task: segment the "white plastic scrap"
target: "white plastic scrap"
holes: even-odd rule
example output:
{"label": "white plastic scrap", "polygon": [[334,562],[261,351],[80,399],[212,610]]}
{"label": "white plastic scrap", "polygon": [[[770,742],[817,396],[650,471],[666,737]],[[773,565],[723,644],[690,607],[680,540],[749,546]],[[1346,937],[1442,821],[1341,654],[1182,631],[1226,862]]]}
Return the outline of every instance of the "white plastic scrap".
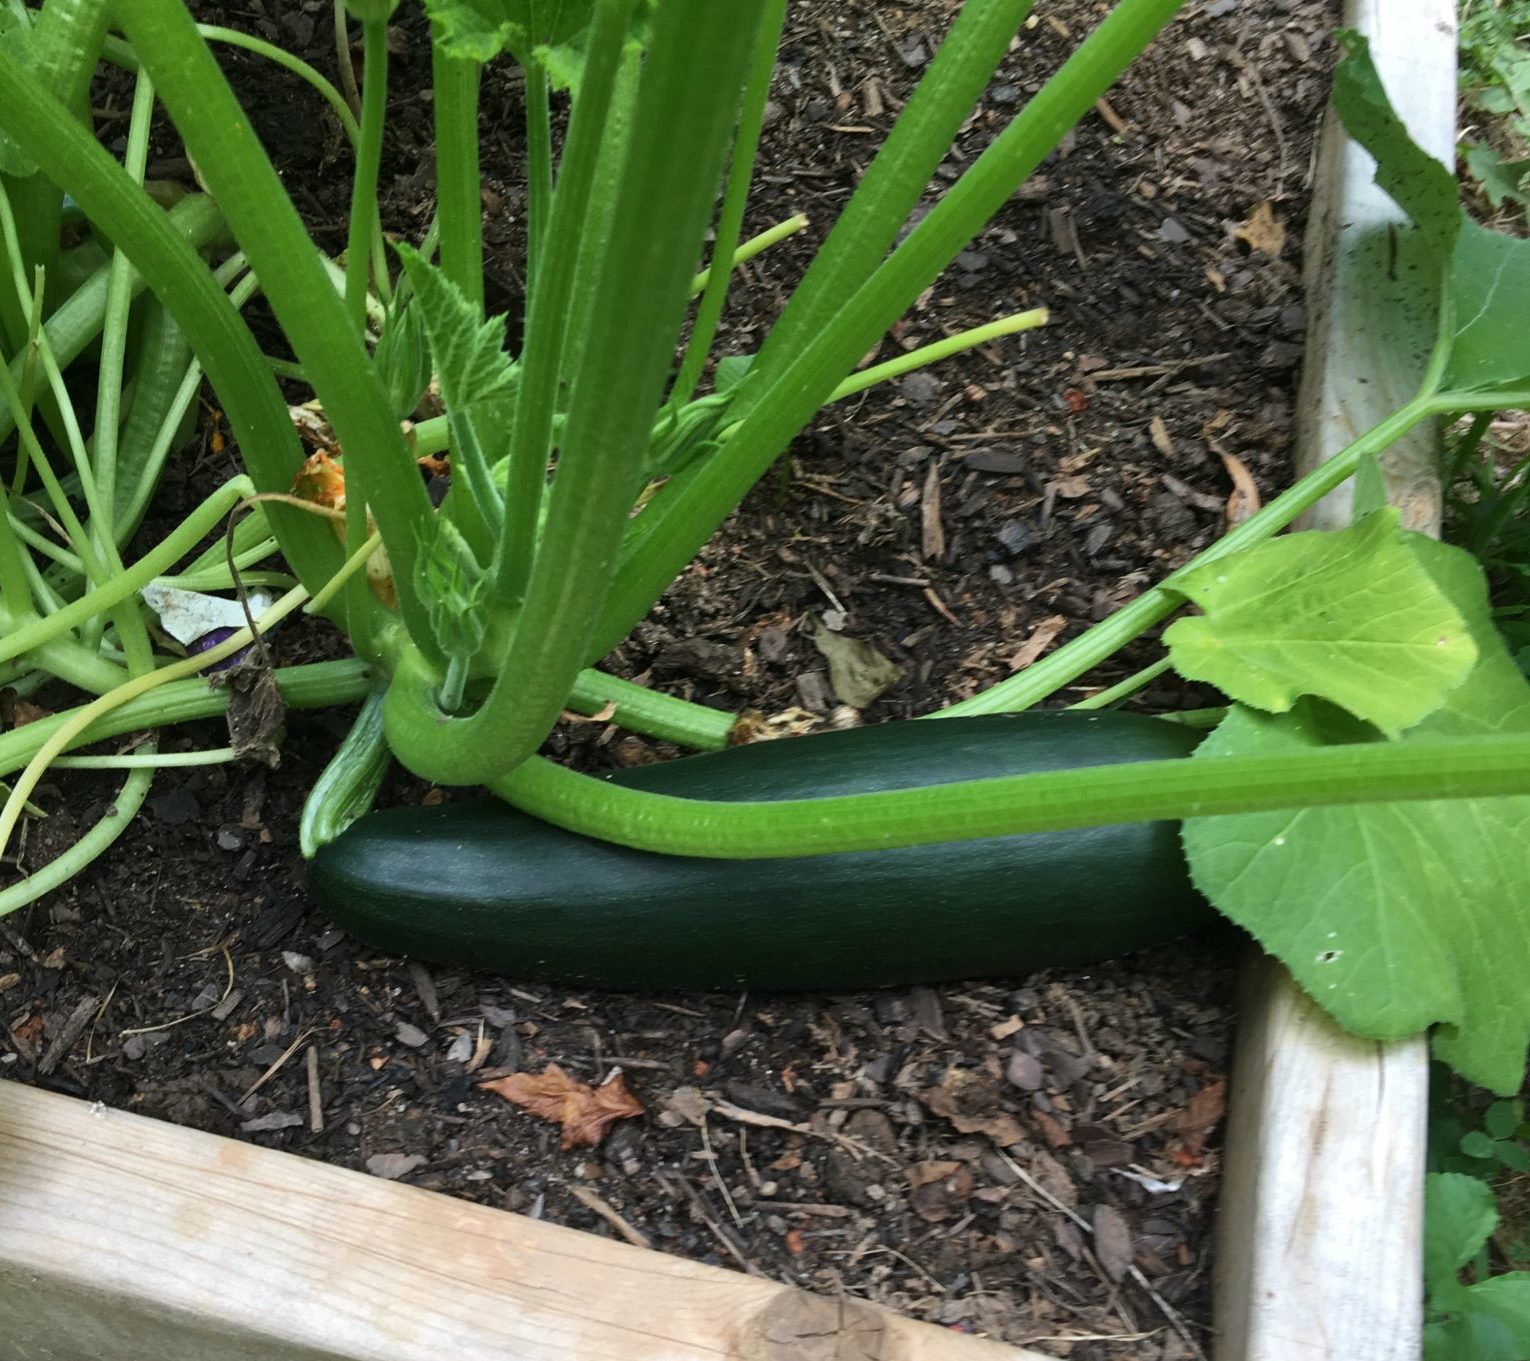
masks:
{"label": "white plastic scrap", "polygon": [[[238,600],[163,585],[152,581],[142,589],[142,597],[159,618],[161,625],[169,636],[187,646],[220,629],[237,629],[246,626],[246,616]],[[273,603],[272,595],[260,587],[247,592],[250,614],[258,621]]]}

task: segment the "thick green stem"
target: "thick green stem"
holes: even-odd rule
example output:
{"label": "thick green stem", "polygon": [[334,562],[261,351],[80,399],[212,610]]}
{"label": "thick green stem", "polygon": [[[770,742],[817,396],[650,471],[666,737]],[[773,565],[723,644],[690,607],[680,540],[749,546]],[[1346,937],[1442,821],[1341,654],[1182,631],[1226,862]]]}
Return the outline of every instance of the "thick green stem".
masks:
{"label": "thick green stem", "polygon": [[[480,783],[513,767],[534,751],[562,709],[587,648],[591,624],[609,585],[642,472],[653,417],[658,406],[742,85],[760,4],[718,6],[714,0],[674,0],[658,10],[643,75],[632,143],[618,194],[612,236],[595,295],[599,315],[622,319],[587,339],[574,383],[548,514],[524,603],[498,676],[478,713],[457,720],[440,713],[432,697],[440,677],[406,654],[388,698],[387,723],[390,744],[401,761],[424,778],[459,784]],[[704,65],[709,79],[695,78]]]}
{"label": "thick green stem", "polygon": [[905,309],[991,217],[1180,6],[1183,0],[1123,0],[851,299],[777,352],[781,358],[747,380],[738,397],[740,426],[715,455],[677,474],[638,522],[586,656],[598,659],[629,631],[797,433]]}
{"label": "thick green stem", "polygon": [[[1052,695],[1183,606],[1183,598],[1174,588],[1175,573],[1075,639],[1010,678],[969,699],[925,717],[935,718],[1026,710]],[[1261,510],[1196,556],[1181,572],[1268,539],[1352,475],[1362,459],[1382,452],[1420,421],[1439,413],[1435,398],[1421,394],[1267,504]]]}
{"label": "thick green stem", "polygon": [[[178,0],[136,0],[119,16],[257,276],[263,291],[316,390],[346,456],[347,476],[371,510],[389,548],[400,611],[419,647],[435,656],[429,620],[414,587],[420,528],[434,515],[415,464],[358,334],[292,204],[208,48]],[[219,326],[179,318],[188,334],[204,345],[207,331],[226,330],[229,315],[238,326],[240,351],[252,354],[251,367],[260,373],[262,403],[270,397],[280,404],[285,431],[262,428],[239,432],[242,452],[260,489],[285,492],[300,460],[282,399],[253,339],[219,290]],[[328,528],[281,506],[271,510],[271,523],[300,578],[317,590],[337,566],[338,549]],[[254,373],[225,380],[206,354],[200,356],[232,420],[235,398],[253,398]],[[183,285],[168,278],[156,291],[172,310]],[[141,270],[152,264],[141,240],[126,243]],[[274,441],[294,455],[277,466],[269,451]],[[105,205],[85,203],[93,219],[100,219]],[[121,231],[112,230],[113,239],[124,244]]]}
{"label": "thick green stem", "polygon": [[363,23],[364,65],[363,105],[352,192],[346,257],[345,306],[358,336],[365,335],[371,237],[378,218],[377,189],[387,97],[388,43],[386,20],[368,20]]}
{"label": "thick green stem", "polygon": [[[94,429],[94,454],[97,500],[105,515],[102,521],[92,516],[94,532],[115,546],[116,541],[112,531],[116,503],[118,438],[134,269],[125,252],[116,249],[112,257],[102,335]],[[135,182],[142,184],[146,166],[149,130],[154,106],[153,83],[140,72],[136,82],[123,168]]]}
{"label": "thick green stem", "polygon": [[595,670],[581,671],[566,704],[571,711],[591,716],[609,713],[610,721],[636,732],[700,750],[720,750],[727,746],[736,722],[734,715],[673,697]]}
{"label": "thick green stem", "polygon": [[[712,254],[713,261],[732,260],[738,245],[785,12],[787,0],[766,0],[749,83],[745,91],[736,139]],[[668,407],[674,409],[691,400],[703,370],[724,309],[730,270],[710,270],[681,368],[672,386]]]}
{"label": "thick green stem", "polygon": [[1345,745],[1292,754],[1153,761],[1023,775],[850,796],[771,802],[703,802],[625,788],[534,758],[490,785],[494,793],[533,814],[577,832],[653,852],[716,858],[769,858],[879,849],[1132,822],[1371,802],[1512,796],[1530,793],[1530,735],[1503,735],[1436,742]]}
{"label": "thick green stem", "polygon": [[565,346],[576,267],[608,111],[634,0],[598,0],[585,72],[571,124],[548,231],[532,282],[525,343],[512,432],[502,532],[498,544],[499,568],[494,597],[502,606],[519,604],[531,573],[558,399],[561,394]]}
{"label": "thick green stem", "polygon": [[21,656],[44,643],[73,630],[129,598],[165,572],[225,519],[232,507],[255,490],[248,478],[238,477],[218,488],[169,534],[129,567],[112,575],[87,594],[44,618],[10,630],[0,641],[0,662]]}
{"label": "thick green stem", "polygon": [[[121,705],[91,722],[90,726],[69,740],[65,750],[141,729],[220,716],[228,710],[229,690],[211,686],[200,676],[173,682]],[[374,682],[375,670],[357,658],[278,669],[273,673],[284,702],[292,708],[321,708],[350,703],[364,696]],[[73,710],[54,714],[0,736],[0,778],[23,767],[77,711]],[[50,657],[49,670],[59,670]]]}
{"label": "thick green stem", "polygon": [[777,378],[797,352],[829,323],[848,298],[874,274],[909,217],[1031,7],[1031,0],[971,0],[960,9],[949,33],[851,199],[773,328],[759,357],[759,382]]}
{"label": "thick green stem", "polygon": [[534,292],[545,246],[553,192],[550,95],[547,75],[538,63],[533,62],[524,68],[526,109],[527,241],[526,276]]}
{"label": "thick green stem", "polygon": [[480,67],[478,62],[448,54],[440,42],[432,43],[433,113],[435,128],[437,207],[441,269],[482,313],[483,306],[482,211],[479,161],[478,106]]}

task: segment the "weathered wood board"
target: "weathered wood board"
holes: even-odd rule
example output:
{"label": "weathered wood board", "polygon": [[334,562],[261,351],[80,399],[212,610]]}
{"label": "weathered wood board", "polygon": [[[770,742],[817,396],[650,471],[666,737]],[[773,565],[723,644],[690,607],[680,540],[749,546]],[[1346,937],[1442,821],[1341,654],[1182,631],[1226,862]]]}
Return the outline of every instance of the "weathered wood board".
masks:
{"label": "weathered wood board", "polygon": [[905,1319],[855,1300],[836,1300],[319,1163],[9,1083],[0,1083],[0,1361],[553,1361],[1047,1361],[1036,1354]]}
{"label": "weathered wood board", "polygon": [[[1272,961],[1251,961],[1242,995],[1219,1226],[1216,1361],[1418,1361],[1421,1324],[1421,1242],[1428,1055],[1422,1038],[1388,1045],[1357,1040],[1340,1032]],[[1433,297],[1415,287],[1399,210],[1373,183],[1374,164],[1330,117],[1321,142],[1307,242],[1309,333],[1299,412],[1297,471],[1308,471],[1413,396],[1433,335]],[[1453,164],[1455,129],[1455,10],[1450,0],[1348,0],[1347,23],[1367,35],[1379,70],[1417,141],[1446,164]],[[1440,516],[1436,431],[1418,428],[1381,461],[1389,496],[1411,528],[1435,534]],[[1351,520],[1351,491],[1347,485],[1314,509],[1304,527],[1339,528]]]}

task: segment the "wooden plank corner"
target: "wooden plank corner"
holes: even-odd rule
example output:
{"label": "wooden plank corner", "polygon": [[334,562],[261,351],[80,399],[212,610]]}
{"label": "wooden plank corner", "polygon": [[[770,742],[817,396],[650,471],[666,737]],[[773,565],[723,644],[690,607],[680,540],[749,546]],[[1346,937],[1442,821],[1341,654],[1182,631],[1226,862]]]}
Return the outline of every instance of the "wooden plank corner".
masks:
{"label": "wooden plank corner", "polygon": [[964,1361],[1049,1361],[1036,1353],[916,1322],[854,1299],[833,1299],[271,1150],[10,1083],[0,1083],[0,1361],[441,1361]]}
{"label": "wooden plank corner", "polygon": [[[1264,957],[1251,958],[1242,987],[1219,1221],[1215,1291],[1216,1361],[1417,1361],[1421,1349],[1423,1193],[1428,1084],[1427,1045],[1421,1037],[1387,1045],[1346,1035],[1298,989],[1287,971]],[[1409,271],[1396,269],[1401,213],[1373,182],[1374,164],[1330,115],[1323,131],[1307,237],[1308,341],[1298,408],[1296,471],[1304,474],[1413,396],[1433,337],[1434,300],[1409,290]],[[1453,0],[1347,0],[1346,23],[1369,37],[1376,66],[1417,142],[1447,164],[1454,164],[1457,35]],[[1389,498],[1411,529],[1439,533],[1438,431],[1419,427],[1380,460]],[[1313,509],[1301,527],[1334,529],[1350,523],[1353,495],[1347,485]]]}

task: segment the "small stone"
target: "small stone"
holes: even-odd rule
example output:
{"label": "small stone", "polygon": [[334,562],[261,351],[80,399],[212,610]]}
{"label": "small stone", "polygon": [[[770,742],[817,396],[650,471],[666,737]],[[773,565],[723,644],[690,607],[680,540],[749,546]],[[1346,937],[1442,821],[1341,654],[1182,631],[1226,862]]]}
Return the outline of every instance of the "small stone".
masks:
{"label": "small stone", "polygon": [[424,1031],[411,1023],[402,1022],[396,1027],[395,1037],[399,1042],[410,1047],[417,1048],[427,1044],[428,1037]]}

